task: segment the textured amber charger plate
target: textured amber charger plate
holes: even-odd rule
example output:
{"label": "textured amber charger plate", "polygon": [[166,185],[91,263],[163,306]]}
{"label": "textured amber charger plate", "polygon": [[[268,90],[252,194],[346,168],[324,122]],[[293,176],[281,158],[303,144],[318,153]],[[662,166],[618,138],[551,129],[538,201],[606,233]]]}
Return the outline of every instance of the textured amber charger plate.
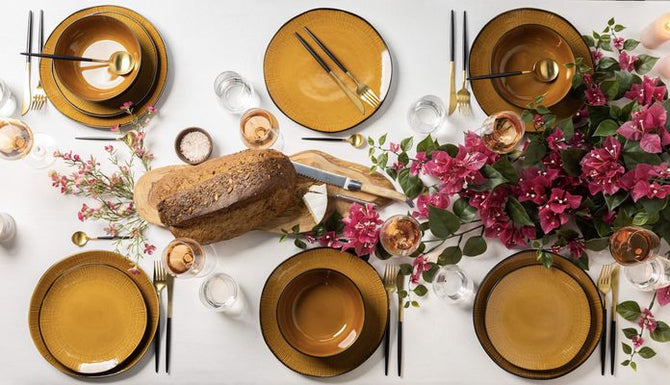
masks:
{"label": "textured amber charger plate", "polygon": [[368,85],[383,101],[389,91],[392,75],[392,60],[387,46],[378,32],[366,21],[358,16],[342,10],[321,8],[308,11],[293,18],[283,25],[274,36],[267,47],[264,60],[264,74],[266,86],[273,101],[284,114],[297,123],[314,130],[324,132],[338,132],[354,127],[368,118],[378,110],[364,103],[365,113],[361,114],[334,81],[296,39],[295,32],[299,33],[316,51],[348,87],[355,92],[355,85],[318,46],[302,28],[307,26],[360,82]]}
{"label": "textured amber charger plate", "polygon": [[[150,346],[158,324],[159,307],[158,298],[151,280],[141,268],[135,274],[126,271],[133,266],[131,262],[119,254],[106,251],[90,251],[71,256],[51,266],[43,275],[38,282],[31,298],[29,316],[29,326],[32,340],[40,353],[49,363],[61,371],[71,376],[92,378],[109,376],[124,372],[133,367],[142,357]],[[147,318],[141,341],[130,355],[120,364],[108,371],[88,374],[72,370],[57,359],[48,348],[42,335],[40,316],[43,302],[49,291],[61,276],[73,270],[88,265],[98,265],[116,269],[127,276],[139,290],[143,299]]]}
{"label": "textured amber charger plate", "polygon": [[[471,76],[492,73],[491,62],[494,48],[500,37],[513,29],[525,24],[532,24],[544,26],[556,32],[570,47],[574,56],[583,58],[585,64],[593,67],[590,51],[580,34],[567,20],[554,13],[542,10],[530,8],[522,8],[505,12],[490,20],[481,30],[472,44],[469,60],[469,72]],[[498,93],[493,80],[479,80],[471,82],[473,93],[479,105],[485,113],[490,114],[501,111],[515,111],[520,113],[523,109],[506,100],[503,96]],[[569,93],[559,102],[551,107],[551,111],[560,119],[571,117],[583,106],[583,101]],[[526,124],[526,131],[536,131],[532,124]]]}
{"label": "textured amber charger plate", "polygon": [[121,96],[102,102],[92,102],[79,98],[67,89],[60,81],[55,72],[53,72],[53,78],[60,92],[70,105],[85,114],[92,116],[107,118],[126,114],[118,107],[128,100],[132,101],[136,104],[141,104],[152,92],[157,79],[159,62],[158,52],[151,36],[145,28],[138,22],[134,19],[117,12],[101,12],[100,15],[112,17],[123,22],[135,33],[141,46],[143,54],[143,60],[136,81],[127,92],[124,92]]}
{"label": "textured amber charger plate", "polygon": [[43,300],[39,318],[42,337],[47,347],[57,360],[70,369],[82,373],[98,373],[111,370],[132,354],[142,339],[147,324],[147,313],[142,294],[132,280],[126,274],[115,268],[99,264],[89,264],[76,267],[62,274],[53,284]]}
{"label": "textured amber charger plate", "polygon": [[[372,355],[381,342],[386,326],[388,299],[381,279],[373,267],[363,260],[349,253],[329,248],[317,248],[299,253],[281,263],[269,276],[262,291],[260,303],[260,318],[261,330],[266,343],[277,359],[290,369],[305,375],[319,377],[332,377],[348,372],[358,367]],[[313,357],[302,353],[285,341],[279,329],[276,310],[279,297],[284,287],[294,278],[307,271],[321,268],[335,270],[351,279],[361,292],[365,308],[365,317],[364,326],[356,342],[342,354],[324,358]]]}
{"label": "textured amber charger plate", "polygon": [[[78,11],[69,16],[56,27],[47,40],[44,47],[44,52],[52,52],[59,35],[64,31],[66,25],[85,16],[98,13],[106,13],[111,16],[115,14],[120,14],[133,19],[138,23],[149,33],[158,53],[157,76],[149,94],[140,103],[136,103],[135,114],[142,115],[148,111],[148,107],[156,104],[161,95],[167,81],[168,69],[168,63],[167,48],[158,30],[145,18],[132,10],[118,6],[97,6]],[[39,71],[45,91],[52,104],[62,113],[69,118],[88,126],[98,128],[107,128],[117,125],[124,125],[130,123],[133,118],[126,114],[104,117],[91,115],[81,111],[86,111],[86,106],[76,103],[77,107],[73,106],[60,91],[54,79],[51,59],[40,60]]]}
{"label": "textured amber charger plate", "polygon": [[500,366],[509,372],[523,377],[537,379],[551,379],[568,373],[583,363],[597,346],[602,330],[603,313],[596,286],[587,274],[573,263],[557,255],[553,255],[555,265],[550,269],[546,269],[537,261],[535,251],[523,251],[504,260],[491,270],[483,281],[475,299],[473,314],[476,334],[485,351]]}

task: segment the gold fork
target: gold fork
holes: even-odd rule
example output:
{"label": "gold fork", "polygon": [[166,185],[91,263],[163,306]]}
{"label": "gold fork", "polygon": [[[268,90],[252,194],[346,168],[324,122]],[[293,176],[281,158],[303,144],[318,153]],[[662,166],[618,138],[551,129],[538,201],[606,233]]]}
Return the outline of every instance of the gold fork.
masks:
{"label": "gold fork", "polygon": [[471,115],[470,94],[467,88],[467,76],[466,72],[468,56],[468,48],[467,25],[467,14],[464,10],[463,17],[463,65],[462,76],[463,80],[461,89],[457,92],[456,97],[458,110],[461,115],[467,116]]}
{"label": "gold fork", "polygon": [[[31,105],[30,110],[40,110],[44,105],[47,99],[47,97],[42,85],[41,80],[42,79],[38,79],[38,83],[32,95]],[[38,43],[38,47],[40,53],[42,50],[44,39],[43,14],[43,10],[40,10],[39,28]]]}
{"label": "gold fork", "polygon": [[356,86],[356,94],[371,107],[376,108],[381,104],[381,100],[370,87],[365,84],[360,82],[336,57],[305,25],[304,29],[336,65],[353,81]]}
{"label": "gold fork", "polygon": [[[602,267],[597,283],[598,289],[601,294],[603,309],[603,328],[600,342],[601,346],[600,350],[601,356],[601,374],[604,375],[605,371],[606,343],[606,331],[607,319],[606,315],[607,303],[607,295],[611,288],[611,278],[614,264],[610,264]],[[612,346],[611,349],[616,348]]]}
{"label": "gold fork", "polygon": [[[392,295],[396,290],[396,278],[398,274],[398,267],[394,264],[386,265],[384,275],[384,286],[390,299]],[[388,371],[390,351],[390,329],[391,302],[389,298],[388,303],[387,320],[386,324],[385,341],[385,375],[388,375]]]}
{"label": "gold fork", "polygon": [[[158,295],[159,301],[159,305],[161,302],[161,294],[162,290],[166,287],[167,283],[167,274],[160,260],[154,261],[153,279],[153,283],[156,289]],[[156,332],[155,341],[155,370],[158,374],[159,363],[160,343],[160,313],[159,315],[158,324]]]}

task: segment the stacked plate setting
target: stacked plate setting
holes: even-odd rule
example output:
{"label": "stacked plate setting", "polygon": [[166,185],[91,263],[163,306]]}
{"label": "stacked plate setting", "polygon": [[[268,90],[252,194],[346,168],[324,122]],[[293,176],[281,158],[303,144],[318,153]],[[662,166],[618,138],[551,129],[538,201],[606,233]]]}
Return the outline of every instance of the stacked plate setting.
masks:
{"label": "stacked plate setting", "polygon": [[99,377],[117,374],[128,370],[138,362],[150,346],[158,325],[159,305],[157,294],[149,277],[121,255],[105,251],[92,251],[74,255],[57,263],[47,270],[37,284],[30,303],[29,324],[32,339],[39,352],[48,362],[61,371],[74,377]]}
{"label": "stacked plate setting", "polygon": [[114,76],[105,66],[98,63],[68,62],[46,59],[40,59],[39,70],[44,89],[53,105],[67,117],[91,127],[106,128],[130,123],[133,118],[120,108],[127,101],[133,102],[134,113],[140,116],[145,114],[158,101],[167,80],[168,65],[167,50],[158,30],[146,19],[132,10],[116,6],[99,6],[78,11],[69,16],[56,27],[45,43],[42,52],[60,55],[82,56],[106,59],[115,51],[126,51],[132,55],[137,65],[131,73],[125,76]]}

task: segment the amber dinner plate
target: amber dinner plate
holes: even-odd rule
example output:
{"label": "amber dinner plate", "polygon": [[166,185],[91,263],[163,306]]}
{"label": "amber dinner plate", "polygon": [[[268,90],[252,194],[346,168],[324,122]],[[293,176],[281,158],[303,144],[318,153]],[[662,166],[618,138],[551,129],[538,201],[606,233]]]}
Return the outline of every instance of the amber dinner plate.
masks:
{"label": "amber dinner plate", "polygon": [[119,95],[131,86],[137,77],[142,63],[142,52],[140,44],[133,30],[120,20],[106,15],[95,14],[78,19],[63,30],[54,47],[54,54],[58,55],[83,57],[108,60],[114,52],[121,51],[128,52],[134,60],[134,66],[131,72],[123,76],[111,72],[106,64],[100,63],[63,60],[53,60],[55,74],[65,87],[80,98],[91,101],[102,101],[111,99]]}
{"label": "amber dinner plate", "polygon": [[[580,34],[567,20],[556,14],[548,11],[530,8],[522,8],[508,11],[497,16],[488,22],[480,31],[472,45],[469,57],[469,74],[473,76],[487,74],[493,72],[492,63],[495,48],[500,38],[508,32],[525,25],[537,25],[545,27],[555,32],[570,48],[574,57],[582,57],[586,65],[593,67],[590,51]],[[520,114],[524,108],[518,106],[506,99],[496,87],[498,81],[490,80],[479,80],[471,82],[473,93],[478,103],[484,112],[490,115],[500,111],[514,111]],[[569,93],[550,108],[559,120],[570,117],[583,106],[583,101]],[[533,75],[522,75],[512,82],[522,82],[524,78]],[[526,124],[526,131],[535,131],[533,124]],[[551,48],[547,45],[547,51]],[[540,56],[546,53],[542,52]]]}
{"label": "amber dinner plate", "polygon": [[392,62],[388,48],[380,35],[368,22],[356,15],[342,10],[321,8],[308,11],[293,18],[283,25],[274,36],[267,47],[264,60],[264,74],[266,86],[272,99],[279,109],[292,120],[308,128],[323,132],[338,132],[354,127],[368,118],[378,110],[364,103],[365,113],[361,114],[334,81],[305,49],[295,37],[296,31],[311,45],[349,89],[355,92],[356,86],[318,46],[305,31],[302,27],[308,27],[361,83],[367,84],[383,102],[390,88],[392,72]]}
{"label": "amber dinner plate", "polygon": [[503,78],[493,79],[494,86],[501,96],[518,107],[525,108],[539,96],[544,97],[543,104],[547,106],[552,106],[564,98],[570,90],[574,68],[568,68],[564,65],[575,62],[571,49],[559,34],[545,26],[533,24],[524,24],[505,33],[494,46],[491,61],[492,72],[507,72],[521,70],[531,70],[536,63],[543,59],[552,59],[559,65],[559,72],[557,78],[551,82],[543,82],[537,79],[533,73]]}
{"label": "amber dinner plate", "polygon": [[553,255],[554,264],[550,270],[544,267],[536,260],[536,251],[524,251],[507,258],[492,269],[482,282],[474,304],[474,320],[477,337],[485,350],[494,361],[505,370],[523,377],[537,379],[546,379],[558,377],[572,371],[588,358],[598,343],[602,330],[603,314],[597,289],[587,274],[573,263],[557,255]]}
{"label": "amber dinner plate", "polygon": [[[133,274],[127,270],[134,265],[120,254],[104,251],[91,251],[74,255],[55,264],[46,271],[37,284],[31,299],[29,317],[29,325],[32,340],[40,353],[48,362],[61,371],[71,376],[88,378],[109,376],[127,371],[139,361],[150,346],[157,327],[159,307],[157,294],[149,277],[139,268]],[[119,362],[114,366],[110,364],[115,359]],[[82,362],[94,364],[81,366]],[[123,339],[128,343],[117,343]],[[102,307],[103,302],[109,306]]]}
{"label": "amber dinner plate", "polygon": [[[292,370],[305,375],[319,377],[332,377],[348,372],[358,367],[372,355],[381,342],[385,330],[388,300],[382,281],[373,267],[366,262],[349,253],[329,248],[317,248],[299,253],[281,263],[269,276],[262,291],[260,303],[260,318],[261,330],[266,343],[275,356],[285,365]],[[350,279],[360,292],[365,311],[364,322],[358,338],[344,353],[328,357],[317,357],[303,353],[289,344],[280,331],[278,315],[279,297],[283,290],[300,275],[316,269],[324,269],[334,271]],[[309,301],[321,298],[323,294],[303,292],[304,299]],[[317,280],[315,276],[308,278],[299,278],[312,282],[323,282],[323,276]],[[327,278],[338,280],[338,285],[343,291],[347,284],[339,278]],[[347,297],[355,297],[352,292],[347,291]]]}
{"label": "amber dinner plate", "polygon": [[327,357],[341,353],[354,344],[363,327],[365,316],[365,310],[361,294],[356,286],[350,279],[334,270],[326,269],[315,269],[303,273],[293,279],[284,289],[279,298],[277,309],[277,318],[280,330],[285,339],[291,346],[305,354],[317,357]]}

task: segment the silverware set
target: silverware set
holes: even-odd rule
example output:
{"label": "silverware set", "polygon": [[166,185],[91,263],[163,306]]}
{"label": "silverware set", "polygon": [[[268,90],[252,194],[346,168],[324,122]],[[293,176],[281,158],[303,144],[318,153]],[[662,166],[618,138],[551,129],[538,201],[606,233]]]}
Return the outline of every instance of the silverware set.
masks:
{"label": "silverware set", "polygon": [[375,109],[381,104],[381,100],[369,86],[359,81],[342,63],[334,54],[313,32],[306,27],[304,29],[330,59],[355,85],[355,94],[347,87],[337,74],[334,73],[331,68],[299,33],[295,31],[295,36],[311,55],[330,76],[358,110],[361,114],[365,114],[365,108],[361,102],[361,100],[374,109]]}
{"label": "silverware set", "polygon": [[[397,334],[397,370],[398,376],[402,376],[402,354],[404,304],[404,296],[406,295],[405,286],[405,276],[399,273],[398,267],[394,264],[386,265],[383,278],[384,286],[389,297],[392,297],[392,293],[397,293],[398,303]],[[389,362],[390,356],[390,319],[392,307],[390,298],[389,299],[387,321],[385,335],[384,339],[385,343],[385,375],[388,375]]]}
{"label": "silverware set", "polygon": [[619,279],[619,273],[620,267],[616,264],[610,264],[602,267],[597,283],[598,289],[601,295],[601,299],[604,313],[602,334],[600,343],[601,367],[601,375],[605,374],[607,344],[607,295],[611,290],[612,294],[612,301],[610,309],[611,318],[609,334],[610,345],[610,373],[614,376],[614,371],[616,359],[616,352],[617,348],[616,335],[617,326],[616,309],[618,299]]}
{"label": "silverware set", "polygon": [[[31,110],[39,110],[43,108],[46,102],[47,97],[42,85],[41,79],[38,78],[38,82],[34,90],[32,89],[31,74],[31,59],[32,51],[33,29],[33,12],[29,10],[28,19],[27,44],[26,51],[29,55],[26,55],[26,60],[25,75],[21,111],[21,115],[26,115]],[[38,51],[41,52],[44,44],[44,34],[43,11],[40,10],[38,44]]]}
{"label": "silverware set", "polygon": [[[173,286],[173,277],[167,273],[160,260],[154,261],[153,279],[153,283],[159,298],[159,305],[161,302],[162,292],[165,288],[167,291],[167,309],[166,332],[166,354],[165,363],[166,373],[169,373],[170,357],[171,335],[172,306]],[[154,341],[155,353],[155,370],[157,374],[159,370],[160,346],[161,335],[160,329],[160,313]]]}
{"label": "silverware set", "polygon": [[454,113],[457,108],[460,115],[469,116],[472,114],[471,103],[471,96],[468,87],[467,65],[468,59],[468,45],[467,22],[467,12],[463,11],[463,34],[462,53],[463,57],[462,62],[462,87],[456,92],[455,45],[455,14],[452,9],[450,28],[451,33],[450,42],[450,82],[449,115]]}

